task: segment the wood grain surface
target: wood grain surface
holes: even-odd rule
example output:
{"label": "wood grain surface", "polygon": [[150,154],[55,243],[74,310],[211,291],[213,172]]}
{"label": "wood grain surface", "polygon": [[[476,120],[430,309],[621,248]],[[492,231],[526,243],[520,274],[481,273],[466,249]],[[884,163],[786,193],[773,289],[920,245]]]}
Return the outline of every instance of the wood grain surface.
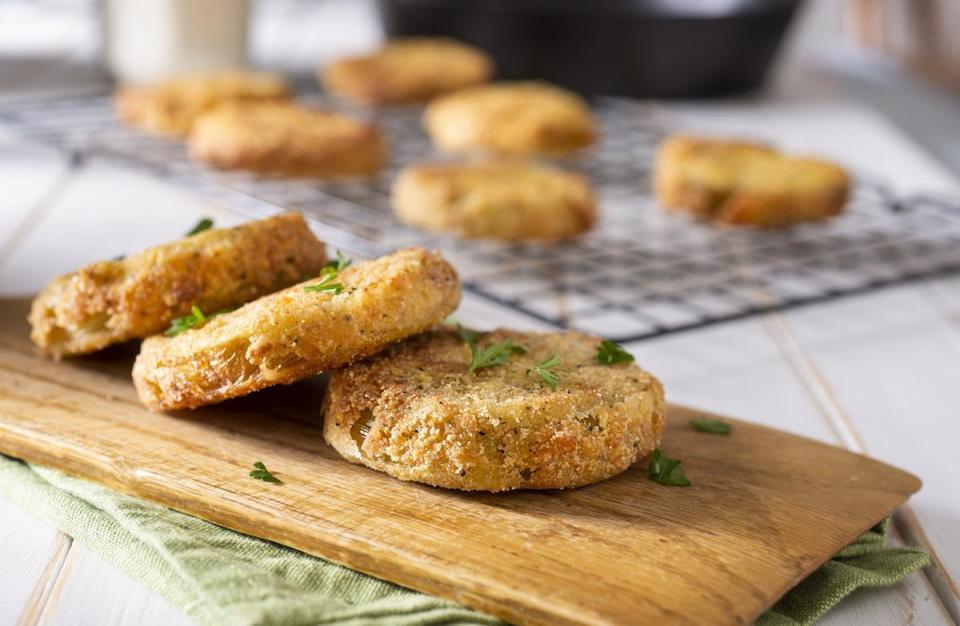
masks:
{"label": "wood grain surface", "polygon": [[[502,495],[458,493],[402,482],[341,460],[322,440],[319,411],[323,379],[267,391],[208,410],[174,414],[154,414],[139,405],[128,374],[137,346],[121,346],[87,358],[56,363],[36,357],[27,337],[26,301],[1,301],[0,306],[0,452],[51,466],[249,534],[269,539],[418,590],[443,596],[520,624],[740,624],[749,622],[827,558],[883,517],[921,486],[916,477],[868,458],[782,432],[737,421],[729,438],[690,430],[687,419],[704,412],[671,406],[663,453],[681,459],[694,487],[665,487],[648,480],[645,461],[617,477],[590,487],[561,492],[520,492]],[[285,483],[273,485],[248,478],[247,471],[260,459]]]}

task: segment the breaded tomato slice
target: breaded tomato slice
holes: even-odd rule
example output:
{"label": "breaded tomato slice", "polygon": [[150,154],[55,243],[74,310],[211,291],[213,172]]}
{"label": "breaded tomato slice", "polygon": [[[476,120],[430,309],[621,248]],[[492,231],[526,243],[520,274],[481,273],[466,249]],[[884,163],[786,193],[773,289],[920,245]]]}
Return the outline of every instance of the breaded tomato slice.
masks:
{"label": "breaded tomato slice", "polygon": [[454,269],[438,254],[412,248],[315,278],[250,303],[237,310],[209,320],[207,324],[172,337],[154,337],[145,341],[132,371],[140,399],[153,410],[193,408],[241,396],[272,385],[288,383],[371,356],[392,343],[434,327],[460,304],[460,281]]}
{"label": "breaded tomato slice", "polygon": [[174,242],[154,247],[119,260],[100,261],[55,279],[35,298],[28,318],[32,326],[31,337],[43,353],[56,358],[93,352],[115,343],[165,332],[173,319],[189,314],[194,306],[208,314],[239,305],[300,281],[306,276],[316,274],[326,262],[324,245],[313,235],[300,214],[289,213],[225,229],[210,229]]}
{"label": "breaded tomato slice", "polygon": [[474,349],[455,332],[440,330],[409,339],[379,355],[333,373],[324,403],[324,438],[345,458],[402,479],[453,489],[491,491],[568,488],[589,484],[619,474],[659,445],[663,428],[665,407],[662,387],[655,377],[631,363],[608,365],[598,361],[599,338],[572,331],[544,334],[500,330],[474,336]]}
{"label": "breaded tomato slice", "polygon": [[849,174],[839,166],[823,160],[784,154],[767,145],[740,141],[679,135],[666,139],[658,149],[654,178],[657,198],[664,207],[693,215],[698,218],[727,224],[746,225],[765,228],[784,227],[803,222],[821,220],[841,213],[850,194],[851,182]]}

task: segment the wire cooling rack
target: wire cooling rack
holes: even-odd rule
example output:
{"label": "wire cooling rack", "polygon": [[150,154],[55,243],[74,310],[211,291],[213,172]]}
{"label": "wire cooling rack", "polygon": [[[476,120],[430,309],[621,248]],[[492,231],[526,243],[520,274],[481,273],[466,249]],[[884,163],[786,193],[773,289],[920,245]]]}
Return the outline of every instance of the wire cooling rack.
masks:
{"label": "wire cooling rack", "polygon": [[[257,216],[288,208],[302,211],[327,243],[369,257],[411,244],[439,248],[456,265],[468,291],[557,327],[572,327],[627,342],[850,294],[960,268],[960,200],[918,196],[896,198],[882,182],[860,174],[848,212],[835,220],[775,232],[712,226],[659,210],[651,196],[649,185],[654,147],[668,129],[652,106],[625,99],[599,99],[594,104],[604,138],[596,151],[566,165],[587,174],[596,188],[602,212],[597,229],[576,242],[547,246],[454,240],[400,225],[390,211],[389,185],[400,168],[426,158],[437,158],[420,126],[420,110],[401,107],[373,114],[357,111],[351,113],[370,116],[390,135],[392,164],[372,180],[335,182],[259,178],[248,174],[219,172],[189,161],[182,142],[149,136],[115,122],[107,95],[84,95],[23,101],[0,107],[0,120],[29,138],[64,149],[77,158],[106,157],[169,179],[234,209]],[[315,94],[306,98],[340,110],[350,108]]]}

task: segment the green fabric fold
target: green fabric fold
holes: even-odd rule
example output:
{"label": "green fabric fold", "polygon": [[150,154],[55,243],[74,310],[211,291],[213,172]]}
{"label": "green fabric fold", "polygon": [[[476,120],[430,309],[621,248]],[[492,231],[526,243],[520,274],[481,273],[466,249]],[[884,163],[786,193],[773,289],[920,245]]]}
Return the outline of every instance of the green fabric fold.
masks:
{"label": "green fabric fold", "polygon": [[844,549],[795,587],[756,622],[757,626],[802,626],[814,623],[856,589],[882,587],[897,584],[914,571],[929,564],[929,557],[921,547],[890,547],[886,546],[889,520],[884,520]]}
{"label": "green fabric fold", "polygon": [[[0,455],[0,495],[45,520],[114,563],[204,626],[301,626],[325,624],[348,626],[494,625],[503,622],[458,605],[392,584],[282,546],[223,528],[214,524],[53,471]],[[887,548],[885,522],[871,530],[798,585],[757,622],[762,626],[793,626],[812,623],[857,588],[893,585],[929,561],[921,548]]]}

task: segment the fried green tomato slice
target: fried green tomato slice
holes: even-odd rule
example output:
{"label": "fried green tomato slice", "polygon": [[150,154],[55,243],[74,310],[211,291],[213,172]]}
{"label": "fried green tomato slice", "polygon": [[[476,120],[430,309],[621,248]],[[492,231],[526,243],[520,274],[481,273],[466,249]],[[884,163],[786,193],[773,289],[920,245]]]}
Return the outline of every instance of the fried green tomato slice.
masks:
{"label": "fried green tomato slice", "polygon": [[393,343],[436,326],[460,304],[460,282],[455,270],[438,253],[412,248],[341,270],[335,277],[318,277],[262,298],[173,337],[152,337],[144,342],[133,369],[134,382],[141,400],[154,411],[201,407],[274,385],[290,383],[374,354]]}
{"label": "fried green tomato slice", "polygon": [[56,358],[94,352],[112,344],[165,332],[173,319],[189,314],[194,307],[207,314],[234,307],[289,286],[317,273],[326,262],[325,247],[309,229],[302,216],[296,213],[289,213],[225,229],[210,229],[174,242],[154,247],[118,260],[101,261],[54,279],[35,298],[28,318],[32,328],[31,338],[43,354]]}
{"label": "fried green tomato slice", "polygon": [[346,459],[403,479],[451,489],[490,491],[570,488],[593,483],[618,474],[659,445],[665,411],[663,390],[657,379],[634,364],[603,365],[596,360],[600,338],[576,332],[541,334],[499,330],[476,337],[476,350],[489,352],[510,341],[506,362],[468,370],[476,360],[469,344],[451,330],[439,330],[407,340],[377,356],[333,373],[324,403],[324,438]]}

